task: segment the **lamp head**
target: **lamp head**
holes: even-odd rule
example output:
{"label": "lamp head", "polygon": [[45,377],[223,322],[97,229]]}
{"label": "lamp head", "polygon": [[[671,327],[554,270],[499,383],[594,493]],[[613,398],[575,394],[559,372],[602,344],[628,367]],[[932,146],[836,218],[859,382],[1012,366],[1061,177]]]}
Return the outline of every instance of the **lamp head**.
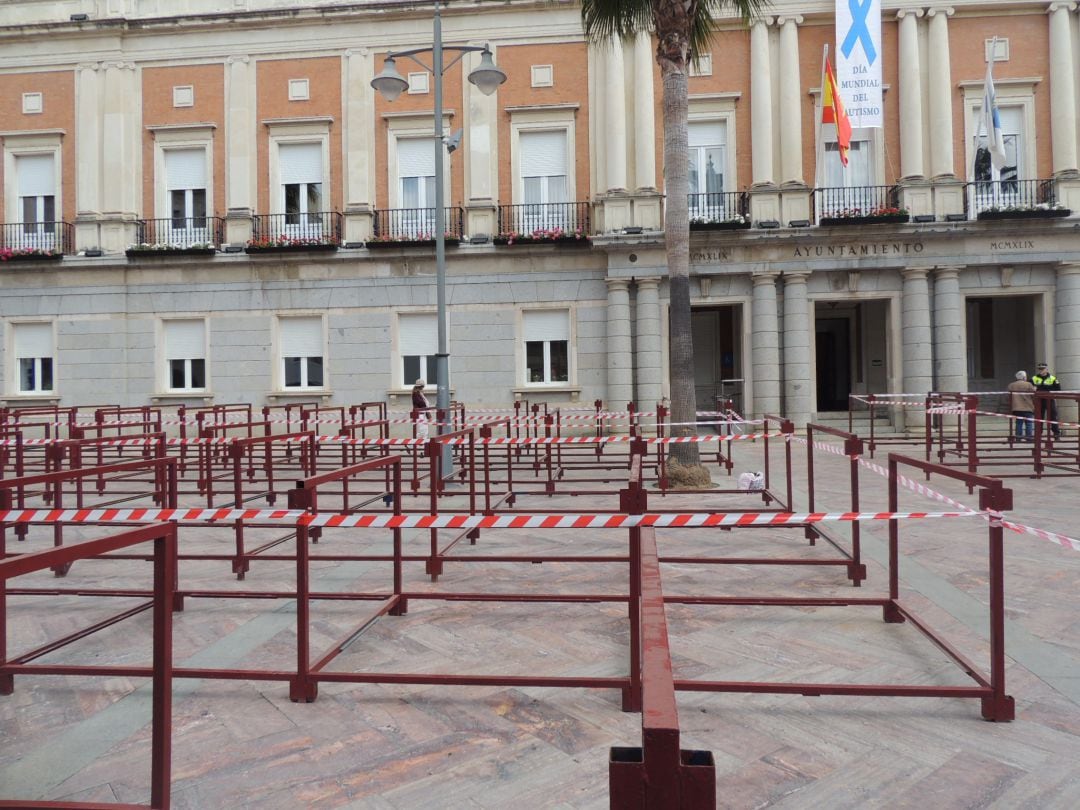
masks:
{"label": "lamp head", "polygon": [[494,64],[492,52],[486,46],[482,52],[480,65],[468,74],[468,81],[473,84],[485,95],[490,96],[503,83],[507,80],[506,74]]}
{"label": "lamp head", "polygon": [[381,72],[371,80],[370,84],[375,89],[389,102],[393,102],[408,87],[408,83],[396,69],[395,60],[391,57],[387,57]]}

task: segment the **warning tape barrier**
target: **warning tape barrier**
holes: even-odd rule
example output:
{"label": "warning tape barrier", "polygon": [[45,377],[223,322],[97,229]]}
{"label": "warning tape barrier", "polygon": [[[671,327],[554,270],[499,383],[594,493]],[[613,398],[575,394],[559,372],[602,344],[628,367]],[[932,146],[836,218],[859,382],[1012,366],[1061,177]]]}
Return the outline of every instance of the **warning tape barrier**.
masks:
{"label": "warning tape barrier", "polygon": [[630,514],[623,513],[574,515],[558,514],[470,515],[447,514],[415,515],[308,513],[300,510],[242,509],[127,509],[0,510],[0,523],[13,524],[40,523],[110,523],[179,521],[184,522],[234,522],[239,521],[285,523],[312,527],[452,529],[523,529],[669,527],[759,526],[800,526],[808,523],[930,519],[971,517],[980,514],[967,512],[839,512],[789,513],[747,512],[736,513]]}

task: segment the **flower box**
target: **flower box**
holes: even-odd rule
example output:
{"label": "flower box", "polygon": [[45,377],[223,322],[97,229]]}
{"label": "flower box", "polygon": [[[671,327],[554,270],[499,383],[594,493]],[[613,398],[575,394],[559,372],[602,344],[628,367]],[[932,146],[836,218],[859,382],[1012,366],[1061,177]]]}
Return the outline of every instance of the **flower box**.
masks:
{"label": "flower box", "polygon": [[338,250],[339,245],[335,243],[313,243],[311,244],[296,244],[264,245],[250,244],[246,246],[245,252],[249,254],[282,253],[305,252],[332,252]]}
{"label": "flower box", "polygon": [[195,247],[181,248],[177,247],[153,248],[132,247],[125,250],[125,255],[130,258],[156,257],[189,256],[207,257],[212,256],[216,253],[216,248],[210,247]]}
{"label": "flower box", "polygon": [[0,262],[23,262],[46,261],[58,261],[63,258],[63,252],[55,252],[47,253],[41,252],[9,253],[4,249],[0,248]]}
{"label": "flower box", "polygon": [[1062,208],[1040,209],[987,210],[978,212],[977,217],[979,221],[1022,219],[1060,218],[1067,217],[1072,213],[1070,209]]}
{"label": "flower box", "polygon": [[751,223],[748,219],[743,221],[735,220],[712,222],[690,222],[689,227],[690,231],[725,231],[750,229]]}
{"label": "flower box", "polygon": [[[401,248],[426,247],[434,247],[436,242],[434,238],[429,239],[379,239],[371,240],[366,242],[366,247],[371,250]],[[457,247],[460,243],[459,237],[444,237],[444,245],[447,247]]]}
{"label": "flower box", "polygon": [[880,224],[908,223],[911,216],[907,213],[892,213],[890,214],[875,214],[860,216],[820,217],[819,226],[869,225]]}
{"label": "flower box", "polygon": [[523,245],[571,245],[590,246],[590,239],[586,236],[563,235],[565,236],[547,237],[519,236],[497,236],[493,238],[493,244],[502,246]]}

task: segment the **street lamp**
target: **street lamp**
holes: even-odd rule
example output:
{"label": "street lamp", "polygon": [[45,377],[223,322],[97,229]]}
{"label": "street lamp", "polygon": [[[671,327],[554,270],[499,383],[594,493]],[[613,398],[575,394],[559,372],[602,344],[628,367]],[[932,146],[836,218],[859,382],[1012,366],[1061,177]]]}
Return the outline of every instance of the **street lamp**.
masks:
{"label": "street lamp", "polygon": [[[452,135],[448,138],[443,133],[442,86],[443,74],[470,52],[481,52],[481,62],[466,78],[485,95],[491,95],[507,78],[505,73],[496,66],[489,46],[446,46],[445,50],[456,52],[457,56],[448,64],[443,65],[443,52],[440,2],[434,3],[433,47],[387,53],[382,71],[371,80],[371,86],[392,103],[409,85],[396,69],[396,58],[410,58],[434,77],[435,213],[434,221],[436,256],[437,304],[437,352],[436,356],[437,412],[445,417],[449,415],[449,359],[447,334],[445,279],[445,227],[443,159],[442,149],[451,143],[455,149],[460,139]],[[443,451],[443,475],[449,474],[452,469],[452,455],[447,445]],[[432,55],[431,67],[416,57],[427,52]],[[442,434],[444,425],[439,424],[436,432]]]}

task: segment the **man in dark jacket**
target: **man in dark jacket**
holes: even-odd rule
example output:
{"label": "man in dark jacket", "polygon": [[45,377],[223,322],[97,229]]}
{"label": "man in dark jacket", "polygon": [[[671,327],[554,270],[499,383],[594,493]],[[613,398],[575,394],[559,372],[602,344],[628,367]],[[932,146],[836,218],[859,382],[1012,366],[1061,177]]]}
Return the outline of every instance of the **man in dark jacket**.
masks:
{"label": "man in dark jacket", "polygon": [[[1036,372],[1030,380],[1039,392],[1061,391],[1061,386],[1059,380],[1050,371],[1046,363],[1038,363]],[[1037,416],[1041,419],[1049,419],[1051,423],[1049,427],[1055,440],[1060,438],[1060,427],[1058,423],[1058,416],[1056,400],[1048,400],[1049,407],[1044,409]]]}

